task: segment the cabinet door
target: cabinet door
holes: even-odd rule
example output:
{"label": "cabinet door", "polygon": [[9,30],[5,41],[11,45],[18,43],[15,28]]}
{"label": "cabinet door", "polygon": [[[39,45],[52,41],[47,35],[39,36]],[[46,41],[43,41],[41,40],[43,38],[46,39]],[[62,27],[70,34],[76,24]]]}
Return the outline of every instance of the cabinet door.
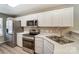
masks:
{"label": "cabinet door", "polygon": [[37,14],[33,14],[33,20],[38,20],[39,14],[38,12]]}
{"label": "cabinet door", "polygon": [[23,20],[21,20],[21,25],[22,27],[26,27],[26,20],[21,19]]}
{"label": "cabinet door", "polygon": [[43,54],[43,39],[39,37],[36,37],[35,40],[35,52],[41,54]]}
{"label": "cabinet door", "polygon": [[16,20],[21,20],[21,25],[22,27],[26,26],[26,21],[24,16],[20,17],[17,17]]}
{"label": "cabinet door", "polygon": [[60,10],[56,10],[51,12],[52,14],[52,27],[60,27],[62,22],[61,19],[61,17]]}
{"label": "cabinet door", "polygon": [[44,54],[50,54],[54,53],[54,45],[53,44],[46,40],[44,40]]}
{"label": "cabinet door", "polygon": [[69,8],[65,8],[61,10],[62,21],[62,25],[60,26],[73,26],[73,7]]}
{"label": "cabinet door", "polygon": [[23,47],[22,40],[22,34],[17,34],[17,44],[18,46]]}
{"label": "cabinet door", "polygon": [[52,15],[52,23],[53,27],[64,27],[73,26],[73,7],[69,8],[66,8],[57,10],[51,11]]}
{"label": "cabinet door", "polygon": [[51,13],[49,12],[43,12],[45,13],[40,13],[39,17],[38,18],[38,25],[41,27],[51,27],[52,26],[51,21]]}

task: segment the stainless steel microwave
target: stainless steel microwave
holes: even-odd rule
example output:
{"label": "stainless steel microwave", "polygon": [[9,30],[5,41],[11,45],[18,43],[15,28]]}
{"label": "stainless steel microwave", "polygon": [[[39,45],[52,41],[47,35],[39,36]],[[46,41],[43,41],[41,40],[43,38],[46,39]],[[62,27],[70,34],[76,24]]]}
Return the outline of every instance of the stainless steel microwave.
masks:
{"label": "stainless steel microwave", "polygon": [[27,22],[27,26],[38,26],[38,20],[28,20]]}

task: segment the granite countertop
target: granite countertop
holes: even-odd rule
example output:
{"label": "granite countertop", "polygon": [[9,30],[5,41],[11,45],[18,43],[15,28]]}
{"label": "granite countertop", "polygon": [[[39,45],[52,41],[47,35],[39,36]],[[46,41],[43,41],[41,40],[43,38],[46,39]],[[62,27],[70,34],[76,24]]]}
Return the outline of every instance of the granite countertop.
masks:
{"label": "granite countertop", "polygon": [[[55,36],[62,37],[58,34],[54,33],[41,33],[41,34],[34,36],[37,37],[41,37],[46,39],[50,41],[51,42],[53,41],[51,40],[48,38],[46,37],[48,36]],[[79,42],[79,40],[78,40],[72,36],[71,37],[69,36],[65,36],[65,34],[63,38],[66,39],[73,41],[74,41],[72,44],[76,42]],[[57,44],[58,44],[58,43],[57,42]],[[69,44],[69,43],[68,42],[68,44]],[[71,44],[71,43],[70,42],[70,44]],[[66,43],[66,45],[67,45],[67,44]]]}
{"label": "granite countertop", "polygon": [[47,36],[48,38],[58,43],[64,45],[62,44],[67,44],[75,42],[73,40],[69,40],[68,38],[63,37],[51,36]]}
{"label": "granite countertop", "polygon": [[77,53],[75,54],[79,53],[79,41],[78,41],[73,38],[64,36],[66,37],[63,38],[70,40],[74,41],[75,42],[64,44],[60,44],[56,42],[49,39],[46,39],[49,41],[54,44],[54,53],[61,53],[59,54],[64,53],[69,53],[70,54]]}
{"label": "granite countertop", "polygon": [[46,36],[56,36],[60,37],[61,36],[57,34],[57,35],[53,33],[54,34],[48,34],[50,33],[47,34],[45,33],[43,34],[36,35],[36,37],[40,37],[43,38],[43,39],[48,41],[54,45],[54,53],[61,53],[59,54],[64,53],[71,53],[69,54],[77,53],[75,54],[79,53],[79,40],[78,40],[72,36],[65,36],[64,34],[64,38],[75,42],[64,44],[60,44],[56,42],[53,40],[52,40]]}
{"label": "granite countertop", "polygon": [[79,41],[72,37],[64,36],[64,39],[70,40],[75,42],[64,44],[60,44],[56,42],[53,40],[52,40],[46,36],[56,36],[60,37],[60,35],[57,35],[53,33],[51,34],[48,33],[48,34],[43,33],[45,34],[41,34],[34,36],[37,37],[41,37],[47,40],[52,43],[53,43],[57,45],[64,46],[68,46],[69,45],[74,46],[79,44]]}

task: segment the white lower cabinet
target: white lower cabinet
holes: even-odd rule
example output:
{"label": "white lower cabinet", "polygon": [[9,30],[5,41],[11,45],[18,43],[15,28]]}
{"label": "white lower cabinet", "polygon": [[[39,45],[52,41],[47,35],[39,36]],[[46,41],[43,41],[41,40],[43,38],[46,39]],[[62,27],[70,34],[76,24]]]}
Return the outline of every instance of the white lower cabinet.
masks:
{"label": "white lower cabinet", "polygon": [[22,40],[22,34],[17,34],[17,44],[19,47],[23,47]]}
{"label": "white lower cabinet", "polygon": [[54,52],[54,45],[53,44],[46,40],[44,40],[44,54],[53,54]]}
{"label": "white lower cabinet", "polygon": [[39,54],[43,54],[43,48],[44,46],[43,39],[39,38],[41,37],[36,37],[35,40],[35,52]]}
{"label": "white lower cabinet", "polygon": [[40,37],[36,37],[35,40],[35,52],[39,54],[52,54],[54,50],[54,45],[48,41]]}

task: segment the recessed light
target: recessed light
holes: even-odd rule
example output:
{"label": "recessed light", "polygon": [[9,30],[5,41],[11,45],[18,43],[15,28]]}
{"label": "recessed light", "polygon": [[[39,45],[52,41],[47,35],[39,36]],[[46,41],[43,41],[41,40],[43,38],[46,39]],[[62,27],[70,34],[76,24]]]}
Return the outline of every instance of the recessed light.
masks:
{"label": "recessed light", "polygon": [[7,4],[12,7],[15,7],[20,4]]}

